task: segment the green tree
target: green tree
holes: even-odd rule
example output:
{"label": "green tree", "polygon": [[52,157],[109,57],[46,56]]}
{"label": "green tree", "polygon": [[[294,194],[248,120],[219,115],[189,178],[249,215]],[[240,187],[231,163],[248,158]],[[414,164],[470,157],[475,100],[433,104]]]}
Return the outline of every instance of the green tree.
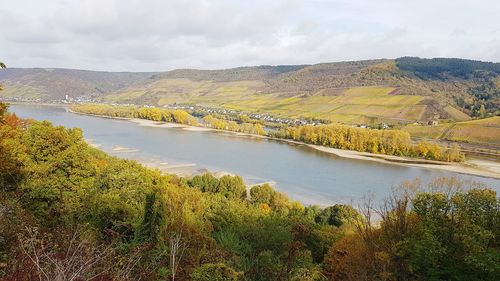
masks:
{"label": "green tree", "polygon": [[236,176],[224,175],[219,179],[218,192],[225,196],[226,198],[231,199],[242,199],[246,198],[246,186],[243,181],[243,180],[240,176]]}
{"label": "green tree", "polygon": [[26,149],[25,153],[17,155],[23,163],[26,176],[26,180],[22,182],[21,189],[26,193],[25,204],[38,214],[43,215],[45,220],[50,220],[51,217],[57,218],[54,214],[64,214],[80,208],[82,203],[79,194],[84,193],[93,183],[96,172],[96,165],[87,145],[84,141],[81,129],[66,129],[60,126],[55,127],[48,121],[32,123],[23,135],[22,142]]}
{"label": "green tree", "polygon": [[[2,69],[6,68],[6,65],[2,62],[0,62],[0,69]],[[4,90],[3,89],[3,87],[1,83],[0,85],[0,91]],[[0,113],[1,115],[1,111]]]}
{"label": "green tree", "polygon": [[188,183],[191,187],[194,187],[199,189],[200,191],[205,192],[209,192],[214,193],[218,192],[219,180],[214,176],[210,173],[206,173],[202,175],[198,175],[192,178]]}
{"label": "green tree", "polygon": [[[94,228],[106,236],[110,234],[121,235],[125,238],[129,239],[133,238],[135,226],[141,225],[144,221],[144,214],[146,197],[160,187],[166,187],[167,179],[161,175],[159,171],[147,169],[135,161],[112,159],[106,159],[103,166],[94,178],[94,182],[83,195],[82,199],[86,208],[81,211]],[[161,202],[159,198],[155,198],[161,194],[157,194],[155,197],[154,209],[153,213],[161,210]],[[157,222],[161,222],[159,213],[157,218],[151,217],[147,219],[154,219],[154,224],[150,226],[155,228]]]}
{"label": "green tree", "polygon": [[349,222],[353,223],[361,218],[360,217],[359,213],[352,207],[348,205],[336,204],[336,205],[328,207],[322,210],[315,218],[316,223],[327,225],[331,225],[339,227]]}
{"label": "green tree", "polygon": [[146,196],[146,202],[145,202],[143,219],[141,223],[136,232],[136,241],[142,242],[157,243],[162,230],[166,222],[165,216],[166,212],[164,204],[162,197],[157,195],[158,191],[156,191],[151,193]]}
{"label": "green tree", "polygon": [[250,189],[250,194],[252,202],[263,204],[261,203],[270,204],[271,202],[272,196],[273,196],[275,192],[273,188],[268,184],[266,182],[266,184],[254,186]]}

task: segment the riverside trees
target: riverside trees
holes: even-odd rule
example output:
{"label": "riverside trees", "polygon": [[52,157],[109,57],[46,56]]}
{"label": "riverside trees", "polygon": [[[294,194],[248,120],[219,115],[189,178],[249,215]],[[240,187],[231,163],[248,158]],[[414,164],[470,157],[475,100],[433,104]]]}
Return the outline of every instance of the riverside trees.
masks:
{"label": "riverside trees", "polygon": [[262,125],[258,123],[250,123],[244,122],[239,124],[234,121],[228,121],[213,117],[212,115],[206,115],[203,119],[206,124],[211,127],[215,129],[231,131],[260,135],[265,135],[266,133]]}
{"label": "riverside trees", "polygon": [[[423,141],[416,144],[412,143],[409,133],[401,130],[384,130],[360,128],[337,124],[319,125],[289,126],[276,131],[266,132],[261,124],[244,122],[238,123],[234,121],[224,120],[207,114],[203,119],[206,126],[216,129],[259,135],[265,135],[276,138],[289,139],[306,143],[342,149],[380,154],[415,157],[433,160],[452,162],[460,162],[465,158],[457,144],[449,148],[445,148],[437,144]],[[156,121],[173,122],[190,125],[198,125],[197,120],[188,113],[181,110],[172,110],[149,107],[138,108],[131,106],[114,106],[102,104],[90,104],[86,105],[78,105],[71,107],[76,111],[86,113],[116,117],[139,118]]]}
{"label": "riverside trees", "polygon": [[197,125],[196,119],[188,113],[182,110],[177,110],[163,109],[152,107],[119,106],[116,106],[104,104],[82,104],[72,106],[72,110],[83,113],[90,114],[126,118],[137,118],[155,121],[172,122],[188,125]]}
{"label": "riverside trees", "polygon": [[401,130],[381,130],[360,128],[334,124],[316,126],[308,125],[296,127],[289,127],[278,132],[273,133],[272,136],[280,138],[290,139],[302,142],[336,148],[390,155],[419,157],[427,159],[454,162],[462,161],[464,156],[460,153],[460,149],[456,146],[446,149],[438,145],[425,142],[421,142],[416,145],[412,144],[409,133]]}

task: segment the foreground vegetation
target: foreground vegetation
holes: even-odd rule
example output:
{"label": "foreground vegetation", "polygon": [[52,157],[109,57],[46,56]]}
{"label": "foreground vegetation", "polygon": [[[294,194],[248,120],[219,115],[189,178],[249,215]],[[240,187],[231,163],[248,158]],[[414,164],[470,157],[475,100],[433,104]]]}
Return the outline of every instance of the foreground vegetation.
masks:
{"label": "foreground vegetation", "polygon": [[[87,145],[83,139],[81,130],[56,127],[47,122],[25,121],[8,112],[5,104],[0,105],[0,280],[316,280],[497,280],[500,276],[500,203],[494,191],[483,186],[446,178],[434,180],[428,187],[421,187],[418,181],[405,184],[377,208],[367,200],[357,211],[349,205],[336,205],[322,209],[316,206],[305,207],[266,185],[253,187],[248,193],[241,177],[226,176],[219,178],[207,174],[188,179],[162,174],[157,170],[148,169],[133,161],[117,159]],[[379,217],[379,223],[373,224],[374,217]]]}
{"label": "foreground vegetation", "polygon": [[[262,125],[257,122],[240,122],[225,120],[208,115],[203,118],[205,125],[217,129],[261,135],[284,139],[290,139],[310,144],[315,144],[335,148],[390,155],[416,157],[427,159],[452,162],[460,162],[465,158],[457,145],[450,148],[444,148],[436,144],[421,142],[416,145],[412,144],[409,133],[399,130],[381,130],[361,128],[333,124],[316,126],[308,125],[296,127],[292,126],[276,131],[266,133]],[[78,112],[116,117],[139,118],[157,121],[173,122],[192,125],[197,125],[196,120],[186,112],[181,110],[172,110],[149,107],[117,106],[102,104],[73,105],[72,110]]]}

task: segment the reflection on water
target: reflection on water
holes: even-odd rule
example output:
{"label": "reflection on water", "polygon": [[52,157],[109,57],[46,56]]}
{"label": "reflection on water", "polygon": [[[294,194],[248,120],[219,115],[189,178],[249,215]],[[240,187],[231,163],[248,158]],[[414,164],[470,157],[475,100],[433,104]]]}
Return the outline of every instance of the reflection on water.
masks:
{"label": "reflection on water", "polygon": [[[58,125],[83,128],[85,138],[90,139],[103,150],[119,157],[125,157],[144,161],[148,159],[153,163],[168,163],[174,165],[196,164],[192,169],[207,169],[211,171],[225,171],[243,176],[247,183],[253,183],[271,181],[276,183],[276,188],[286,193],[291,197],[307,204],[311,203],[325,205],[334,203],[355,201],[371,192],[379,198],[387,194],[393,186],[405,180],[420,178],[426,181],[439,176],[457,176],[467,180],[481,181],[498,190],[500,186],[500,180],[464,175],[444,171],[343,158],[316,150],[306,146],[285,143],[277,141],[245,137],[225,133],[190,131],[177,128],[160,128],[140,126],[132,122],[73,114],[60,107],[24,105],[13,105],[10,109],[23,118],[46,119]],[[138,151],[127,153],[112,153],[116,146]]]}

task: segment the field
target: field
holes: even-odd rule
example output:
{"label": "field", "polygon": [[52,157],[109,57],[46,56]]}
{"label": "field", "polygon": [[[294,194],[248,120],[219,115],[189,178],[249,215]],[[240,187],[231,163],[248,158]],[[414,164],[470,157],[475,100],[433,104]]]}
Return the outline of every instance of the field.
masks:
{"label": "field", "polygon": [[402,128],[410,133],[412,137],[447,140],[483,144],[489,144],[500,145],[500,117],[496,116],[490,118],[475,120],[453,123],[441,124],[436,126],[432,126],[410,125]]}
{"label": "field", "polygon": [[33,100],[40,99],[46,96],[47,95],[42,94],[41,91],[35,88],[28,85],[25,85],[17,83],[5,83],[3,89],[4,87],[3,91],[0,91],[0,97],[7,98],[17,98],[28,99]]}
{"label": "field", "polygon": [[264,85],[259,81],[216,82],[210,81],[194,81],[187,79],[161,79],[149,84],[128,88],[127,90],[107,96],[106,101],[114,102],[147,103],[162,106],[167,104],[180,103],[198,103],[210,106],[220,105],[223,101],[235,102],[244,96],[254,94]]}
{"label": "field", "polygon": [[255,95],[246,100],[242,100],[237,103],[226,102],[222,105],[229,108],[252,111],[263,111],[295,118],[318,118],[345,123],[366,123],[369,119],[375,122],[390,121],[396,121],[399,119],[411,120],[413,119],[418,120],[425,108],[417,104],[422,100],[422,97],[416,96],[393,95],[389,94],[394,91],[394,88],[386,87],[356,87],[347,89],[340,90],[337,95],[323,95],[321,91],[314,95],[298,95],[287,98],[282,98],[278,95]]}
{"label": "field", "polygon": [[193,81],[186,79],[164,79],[148,85],[145,89],[140,87],[118,94],[108,96],[107,100],[113,102],[118,101],[123,102],[132,101],[150,102],[157,105],[162,105],[176,103],[197,104],[206,106],[219,107],[250,112],[264,112],[279,116],[295,118],[318,118],[342,123],[355,124],[380,123],[380,122],[393,123],[403,120],[419,120],[426,109],[425,105],[419,104],[424,98],[420,96],[391,94],[397,89],[393,87],[358,87],[320,90],[313,94],[266,93],[262,91],[264,84],[259,81],[217,82],[209,81]]}

